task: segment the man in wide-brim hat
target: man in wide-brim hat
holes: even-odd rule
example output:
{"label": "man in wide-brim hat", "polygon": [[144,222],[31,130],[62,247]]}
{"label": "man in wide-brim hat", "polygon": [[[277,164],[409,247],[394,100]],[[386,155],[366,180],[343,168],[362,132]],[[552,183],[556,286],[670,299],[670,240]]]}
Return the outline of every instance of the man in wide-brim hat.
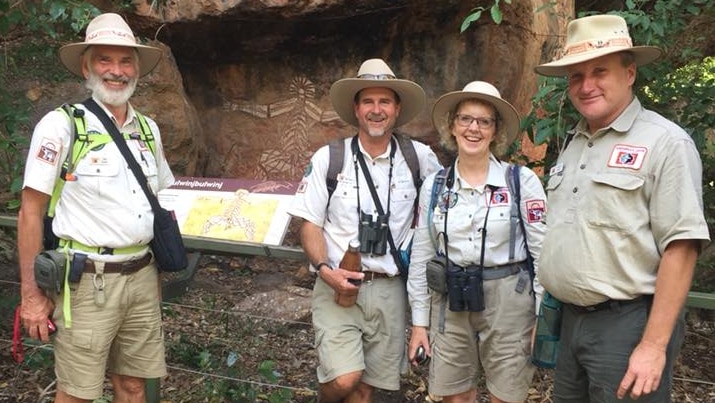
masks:
{"label": "man in wide-brim hat", "polygon": [[[423,110],[425,103],[424,90],[414,82],[398,78],[382,59],[370,59],[361,64],[356,77],[337,80],[330,89],[330,96],[334,109],[344,121],[357,128],[358,133],[353,137],[339,140],[318,150],[312,158],[296,195],[295,201],[289,213],[304,220],[300,235],[303,248],[317,277],[312,298],[312,315],[316,338],[316,348],[320,363],[317,370],[320,402],[356,401],[370,402],[373,389],[399,390],[401,365],[405,349],[405,328],[406,292],[393,251],[406,240],[413,217],[418,184],[414,183],[406,155],[411,152],[419,166],[419,174],[422,178],[439,168],[437,157],[426,145],[394,133],[394,128],[408,122]],[[343,270],[340,263],[350,241],[359,238],[363,273]],[[332,180],[336,187],[329,190],[327,184]],[[332,166],[337,168],[333,179]]]}
{"label": "man in wide-brim hat", "polygon": [[[25,168],[21,207],[18,218],[18,245],[21,280],[21,320],[29,336],[47,342],[51,328],[47,317],[54,319],[57,330],[53,340],[57,381],[56,403],[92,401],[104,395],[105,378],[108,372],[112,382],[115,402],[145,402],[145,379],[166,376],[166,368],[160,304],[161,300],[159,274],[148,244],[153,238],[153,210],[141,186],[100,117],[104,116],[125,139],[129,158],[134,158],[151,189],[156,192],[171,185],[175,180],[164,155],[159,129],[153,120],[140,114],[129,102],[139,77],[152,72],[163,54],[160,49],[139,44],[129,26],[119,14],[107,13],[96,17],[87,25],[85,41],[64,46],[59,51],[60,59],[69,71],[85,79],[93,97],[83,102],[51,111],[39,121],[34,130]],[[43,245],[43,219],[49,204],[55,215],[48,230],[58,239],[59,247],[47,243],[49,252],[68,261],[65,274],[59,273],[62,285],[60,290],[49,290],[35,277],[35,259]]]}
{"label": "man in wide-brim hat", "polygon": [[535,72],[548,76],[566,76],[569,98],[582,117],[574,129],[569,132],[557,163],[551,168],[547,187],[549,211],[547,218],[548,231],[541,251],[539,276],[544,288],[564,303],[560,353],[556,363],[554,402],[609,401],[615,397],[646,402],[669,402],[674,362],[683,339],[684,325],[683,309],[698,253],[710,239],[702,208],[702,169],[698,152],[692,139],[684,130],[655,112],[644,109],[633,91],[637,67],[656,60],[662,52],[653,46],[634,46],[624,19],[615,15],[594,15],[569,22],[564,50],[560,59],[535,67]]}

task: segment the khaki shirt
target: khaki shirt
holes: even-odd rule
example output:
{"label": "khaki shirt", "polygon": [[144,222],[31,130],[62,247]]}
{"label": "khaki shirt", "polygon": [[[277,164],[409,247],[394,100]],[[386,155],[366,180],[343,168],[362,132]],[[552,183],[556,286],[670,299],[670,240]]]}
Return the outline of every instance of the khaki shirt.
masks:
{"label": "khaki shirt", "polygon": [[548,230],[542,246],[540,266],[540,280],[545,289],[561,301],[583,306],[596,304],[609,299],[632,299],[644,294],[654,294],[657,270],[662,253],[671,241],[685,239],[710,240],[703,212],[700,157],[691,137],[677,125],[654,112],[643,109],[636,97],[625,111],[608,127],[589,135],[583,120],[577,125],[573,138],[551,169],[547,190],[549,209],[546,220]]}

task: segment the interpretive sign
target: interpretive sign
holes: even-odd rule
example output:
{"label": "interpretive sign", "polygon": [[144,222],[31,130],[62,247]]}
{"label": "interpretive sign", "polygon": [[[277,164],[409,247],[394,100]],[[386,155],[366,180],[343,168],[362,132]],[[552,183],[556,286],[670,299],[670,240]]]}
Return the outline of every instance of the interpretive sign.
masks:
{"label": "interpretive sign", "polygon": [[183,235],[189,235],[281,246],[290,220],[287,210],[299,183],[284,181],[269,181],[197,177],[179,177],[171,187],[160,192],[158,197],[161,205],[165,208],[174,211]]}

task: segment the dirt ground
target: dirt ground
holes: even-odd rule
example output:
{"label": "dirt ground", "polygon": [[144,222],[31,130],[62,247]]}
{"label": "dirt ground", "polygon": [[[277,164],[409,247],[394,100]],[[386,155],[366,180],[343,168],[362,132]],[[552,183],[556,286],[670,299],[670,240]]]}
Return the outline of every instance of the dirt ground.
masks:
{"label": "dirt ground", "polygon": [[[162,402],[314,402],[316,389],[315,368],[317,361],[312,345],[313,337],[309,314],[309,299],[313,278],[305,272],[302,262],[252,257],[247,258],[203,257],[200,270],[182,297],[163,305],[169,375],[160,381]],[[0,313],[4,319],[0,325],[0,402],[51,402],[55,387],[50,349],[26,344],[24,364],[13,363],[11,356],[12,325],[11,320],[19,289],[13,265],[6,270],[0,272]],[[689,312],[685,345],[677,363],[672,402],[715,402],[715,323],[712,312]],[[430,402],[426,389],[427,368],[413,368],[404,378],[400,392],[379,391],[375,397],[375,403]],[[551,402],[551,372],[540,370],[535,378],[527,402]],[[107,384],[105,397],[97,403],[111,401],[111,387]],[[482,395],[480,402],[486,402],[486,396]]]}

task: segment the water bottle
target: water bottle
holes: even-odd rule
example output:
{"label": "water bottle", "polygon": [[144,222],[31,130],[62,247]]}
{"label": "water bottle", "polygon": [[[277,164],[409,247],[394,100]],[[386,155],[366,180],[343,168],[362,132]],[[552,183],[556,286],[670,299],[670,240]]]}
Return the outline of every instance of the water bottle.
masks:
{"label": "water bottle", "polygon": [[[357,272],[361,271],[361,265],[360,242],[358,239],[354,239],[349,242],[348,248],[339,264],[340,269]],[[357,300],[358,293],[356,290],[353,294],[343,294],[335,293],[335,302],[344,307],[349,307],[355,304]]]}
{"label": "water bottle", "polygon": [[535,340],[532,353],[532,363],[538,367],[543,368],[555,368],[559,347],[562,312],[562,303],[545,291],[539,310],[537,322]]}

